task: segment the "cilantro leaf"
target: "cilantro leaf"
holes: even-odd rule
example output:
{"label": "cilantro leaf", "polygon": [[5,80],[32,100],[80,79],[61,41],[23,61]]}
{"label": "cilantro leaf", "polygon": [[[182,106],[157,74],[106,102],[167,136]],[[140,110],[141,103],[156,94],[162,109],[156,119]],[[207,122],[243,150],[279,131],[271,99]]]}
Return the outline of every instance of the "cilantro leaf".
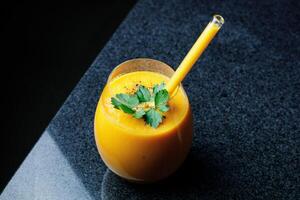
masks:
{"label": "cilantro leaf", "polygon": [[127,106],[123,104],[122,103],[119,107],[122,111],[128,114],[133,114],[136,112],[134,110]]}
{"label": "cilantro leaf", "polygon": [[132,95],[126,94],[120,93],[122,94],[117,94],[116,97],[121,104],[125,105],[130,108],[132,108],[138,105],[139,104],[139,100],[137,96],[138,95]]}
{"label": "cilantro leaf", "polygon": [[153,89],[153,93],[154,95],[165,88],[165,83],[160,83],[162,84],[158,84],[154,85]]}
{"label": "cilantro leaf", "polygon": [[169,98],[169,94],[167,90],[166,89],[162,89],[164,90],[160,90],[157,94],[156,92],[154,100],[155,102],[155,107],[160,107],[158,106],[164,105],[168,102]]}
{"label": "cilantro leaf", "polygon": [[111,98],[111,102],[114,107],[114,108],[119,109],[126,113],[131,114],[135,113],[135,111],[126,105],[121,103],[119,100],[113,97]]}
{"label": "cilantro leaf", "polygon": [[159,112],[152,108],[153,109],[148,110],[145,115],[145,119],[146,123],[150,125],[151,127],[155,128],[159,127],[158,126],[162,121],[162,116]]}
{"label": "cilantro leaf", "polygon": [[148,89],[144,86],[139,86],[139,87],[136,93],[138,98],[140,102],[146,102],[150,101],[151,95]]}
{"label": "cilantro leaf", "polygon": [[157,107],[159,108],[158,109],[162,112],[166,112],[170,109],[168,105],[161,105]]}
{"label": "cilantro leaf", "polygon": [[121,104],[116,98],[112,97],[111,100],[111,102],[114,107],[114,108],[119,109],[121,109],[119,107]]}
{"label": "cilantro leaf", "polygon": [[144,110],[139,110],[141,111],[137,111],[133,114],[133,118],[134,117],[138,119],[142,118],[145,114],[146,114]]}

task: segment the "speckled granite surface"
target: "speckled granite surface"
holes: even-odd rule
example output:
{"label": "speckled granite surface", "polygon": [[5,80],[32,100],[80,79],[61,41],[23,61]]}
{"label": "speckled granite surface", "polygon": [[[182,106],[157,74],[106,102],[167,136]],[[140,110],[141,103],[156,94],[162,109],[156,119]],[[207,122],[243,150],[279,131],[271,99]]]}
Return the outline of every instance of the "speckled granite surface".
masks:
{"label": "speckled granite surface", "polygon": [[[138,3],[115,33],[78,84],[50,124],[41,138],[1,195],[0,199],[158,199],[300,199],[299,145],[300,127],[300,115],[299,111],[300,93],[299,2],[295,0],[253,1],[167,0],[163,1],[143,0]],[[93,117],[96,104],[109,72],[118,64],[128,59],[139,57],[155,58],[173,66],[177,66],[214,12],[222,14],[226,22],[221,31],[189,75],[183,84],[189,96],[194,113],[195,133],[192,150],[183,167],[170,179],[154,185],[139,185],[131,184],[117,177],[104,166],[96,150],[93,135]]]}

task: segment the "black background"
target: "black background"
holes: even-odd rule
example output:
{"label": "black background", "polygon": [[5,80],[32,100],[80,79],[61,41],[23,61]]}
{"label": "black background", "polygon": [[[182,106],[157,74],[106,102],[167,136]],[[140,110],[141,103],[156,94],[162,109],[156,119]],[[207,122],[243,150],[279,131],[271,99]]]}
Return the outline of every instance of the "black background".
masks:
{"label": "black background", "polygon": [[60,107],[68,95],[113,33],[136,2],[135,0],[126,1],[118,0],[111,0],[88,4],[81,4],[31,3],[18,3],[7,5],[1,8],[3,16],[1,44],[2,51],[1,68],[1,94],[2,104],[1,161],[1,180],[0,191],[2,191],[9,180],[31,149],[51,119]]}

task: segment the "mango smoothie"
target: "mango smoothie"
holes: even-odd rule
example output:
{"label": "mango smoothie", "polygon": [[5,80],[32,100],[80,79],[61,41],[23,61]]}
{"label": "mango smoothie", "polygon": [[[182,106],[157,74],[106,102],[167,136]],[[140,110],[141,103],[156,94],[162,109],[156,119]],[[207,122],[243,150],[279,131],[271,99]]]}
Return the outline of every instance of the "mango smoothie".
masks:
{"label": "mango smoothie", "polygon": [[192,139],[192,116],[188,99],[181,85],[174,95],[170,98],[169,103],[170,110],[164,114],[164,120],[156,129],[145,123],[144,119],[137,119],[115,108],[111,103],[111,98],[119,93],[131,93],[137,90],[138,86],[142,85],[150,89],[156,84],[165,83],[169,82],[169,77],[157,72],[145,71],[134,71],[116,77],[109,81],[105,87],[99,100],[95,115],[94,125],[95,129],[95,138],[98,150],[102,159],[105,163],[113,172],[122,177],[131,181],[144,182],[153,182],[164,178],[168,176],[176,170],[184,160],[190,148]]}
{"label": "mango smoothie", "polygon": [[115,173],[120,176],[131,181],[142,182],[153,182],[164,178],[170,175],[179,167],[186,157],[191,145],[193,127],[192,116],[188,98],[183,88],[180,84],[212,40],[216,35],[224,23],[223,17],[219,15],[214,15],[212,19],[201,34],[178,67],[176,71],[164,63],[156,60],[143,58],[130,60],[123,63],[116,67],[111,73],[98,103],[95,115],[94,124],[96,145],[101,156],[106,165]]}

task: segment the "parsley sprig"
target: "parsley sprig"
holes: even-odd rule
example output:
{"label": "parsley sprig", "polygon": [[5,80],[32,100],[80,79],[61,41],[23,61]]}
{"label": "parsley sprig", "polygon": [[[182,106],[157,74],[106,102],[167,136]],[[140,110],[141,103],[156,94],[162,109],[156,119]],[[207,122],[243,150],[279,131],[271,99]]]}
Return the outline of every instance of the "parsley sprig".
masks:
{"label": "parsley sprig", "polygon": [[111,102],[114,108],[121,110],[125,113],[129,114],[138,119],[143,118],[147,124],[154,128],[157,128],[164,118],[163,113],[167,112],[169,109],[168,103],[169,99],[169,94],[165,87],[165,83],[160,83],[162,84],[157,84],[150,90],[143,85],[139,85],[137,91],[133,94],[120,93],[111,98]]}

